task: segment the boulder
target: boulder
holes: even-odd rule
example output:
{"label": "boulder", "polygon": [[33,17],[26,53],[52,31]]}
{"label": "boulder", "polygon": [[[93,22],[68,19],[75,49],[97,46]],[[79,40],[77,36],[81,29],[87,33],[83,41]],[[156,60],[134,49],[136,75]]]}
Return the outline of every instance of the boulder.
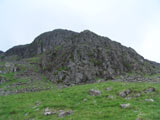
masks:
{"label": "boulder", "polygon": [[110,87],[106,88],[107,91],[111,91],[112,89],[112,87]]}
{"label": "boulder", "polygon": [[101,91],[100,90],[96,90],[92,89],[90,91],[89,89],[89,94],[93,96],[100,96],[101,95]]}
{"label": "boulder", "polygon": [[128,89],[128,90],[123,91],[119,93],[119,96],[123,97],[127,97],[132,91]]}
{"label": "boulder", "polygon": [[154,100],[152,99],[145,99],[145,101],[150,102],[154,102]]}
{"label": "boulder", "polygon": [[72,114],[73,113],[72,109],[71,111],[68,111],[60,110],[58,116],[60,117],[64,117]]}
{"label": "boulder", "polygon": [[45,116],[55,114],[57,113],[52,111],[48,108],[47,107],[44,111],[44,114]]}
{"label": "boulder", "polygon": [[157,90],[155,88],[151,87],[146,89],[145,88],[144,92],[147,93],[155,92]]}

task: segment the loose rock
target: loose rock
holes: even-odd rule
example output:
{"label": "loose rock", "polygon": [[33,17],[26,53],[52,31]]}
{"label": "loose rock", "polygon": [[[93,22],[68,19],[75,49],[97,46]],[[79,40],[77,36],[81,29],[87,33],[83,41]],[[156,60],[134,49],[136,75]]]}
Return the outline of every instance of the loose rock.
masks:
{"label": "loose rock", "polygon": [[155,102],[154,101],[153,99],[145,99],[145,101],[151,102]]}
{"label": "loose rock", "polygon": [[123,108],[130,108],[131,105],[129,103],[127,104],[122,104],[120,105],[122,109]]}
{"label": "loose rock", "polygon": [[46,116],[49,115],[56,114],[56,112],[51,112],[53,111],[49,110],[49,108],[46,108],[44,112],[45,117]]}
{"label": "loose rock", "polygon": [[86,99],[83,99],[84,103],[85,102],[89,99],[84,98]]}
{"label": "loose rock", "polygon": [[141,95],[142,94],[138,93],[133,96],[135,97],[140,97]]}
{"label": "loose rock", "polygon": [[157,90],[155,88],[151,87],[147,89],[143,92],[148,93],[155,92]]}
{"label": "loose rock", "polygon": [[126,90],[121,92],[120,91],[119,96],[124,97],[125,97],[131,93],[131,90]]}
{"label": "loose rock", "polygon": [[107,91],[111,91],[112,89],[112,87],[110,87],[106,88]]}
{"label": "loose rock", "polygon": [[110,99],[114,99],[114,96],[110,95],[107,97]]}
{"label": "loose rock", "polygon": [[58,117],[59,116],[60,117],[64,117],[72,114],[74,112],[72,111],[68,111],[60,110],[59,113]]}
{"label": "loose rock", "polygon": [[89,89],[89,94],[93,96],[97,96],[101,95],[101,91],[92,89],[90,91]]}
{"label": "loose rock", "polygon": [[44,114],[45,116],[50,115],[53,113],[49,111],[48,112],[44,112]]}

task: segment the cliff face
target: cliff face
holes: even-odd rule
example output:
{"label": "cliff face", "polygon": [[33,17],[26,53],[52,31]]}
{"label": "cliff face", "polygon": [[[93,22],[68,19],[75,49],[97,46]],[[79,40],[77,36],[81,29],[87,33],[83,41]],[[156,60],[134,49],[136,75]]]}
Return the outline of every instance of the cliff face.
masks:
{"label": "cliff face", "polygon": [[67,40],[72,36],[73,36],[78,33],[76,33],[71,31],[66,30],[56,29],[56,30],[49,32],[44,33],[40,35],[36,38],[35,39],[31,44],[16,46],[12,48],[7,51],[6,51],[5,55],[8,56],[16,55],[22,58],[26,58],[33,57],[37,55],[41,54],[47,50],[49,50],[54,47],[56,46],[67,42],[66,40]]}
{"label": "cliff face", "polygon": [[128,48],[124,46],[117,42],[111,41],[109,38],[100,36],[90,31],[86,30],[80,33],[78,33],[71,31],[58,29],[53,31],[44,33],[37,37],[32,43],[27,45],[19,46],[14,47],[6,52],[5,56],[17,55],[21,58],[25,58],[32,57],[37,55],[42,54],[40,66],[43,73],[47,74],[50,80],[56,83],[75,84],[86,83],[90,83],[94,82],[98,80],[104,80],[111,79],[118,75],[122,75],[122,74],[131,72],[138,73],[150,73],[154,72],[155,68],[155,64],[152,64],[152,62],[146,60],[141,56],[135,52],[132,48]]}
{"label": "cliff face", "polygon": [[[151,73],[155,70],[154,69],[155,66],[138,54],[131,48],[126,48],[128,47],[123,46],[119,43],[112,41],[108,38],[99,36],[96,34],[90,31],[87,30],[80,33],[72,35],[66,39],[62,40],[51,49],[42,57],[42,61],[41,66],[43,71],[46,72],[52,81],[57,83],[76,84],[89,82],[88,83],[94,82],[98,80],[104,80],[111,79],[118,75],[125,73],[133,72],[138,73]],[[53,41],[56,43],[59,41]]]}

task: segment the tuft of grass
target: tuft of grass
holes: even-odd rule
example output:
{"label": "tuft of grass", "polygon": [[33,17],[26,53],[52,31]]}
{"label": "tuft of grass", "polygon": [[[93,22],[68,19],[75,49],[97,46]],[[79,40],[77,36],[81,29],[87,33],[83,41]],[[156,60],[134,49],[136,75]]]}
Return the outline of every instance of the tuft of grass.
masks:
{"label": "tuft of grass", "polygon": [[[137,83],[119,82],[107,81],[109,82],[98,83],[92,84],[80,85],[62,89],[53,90],[30,93],[21,94],[5,96],[0,96],[0,119],[5,120],[26,120],[30,119],[41,120],[53,120],[51,119],[60,120],[135,120],[138,118],[145,120],[159,120],[160,118],[159,113],[160,115],[160,93],[159,95],[160,88],[160,84],[148,83]],[[44,111],[47,107],[52,110],[58,111],[59,110],[72,110],[75,112],[68,116],[59,119],[58,114],[45,116]],[[126,99],[119,96],[118,97],[118,93],[128,89],[137,92],[141,92],[143,96],[130,99]],[[94,89],[102,91],[102,94],[99,96],[92,96],[88,94],[89,89]],[[150,87],[154,87],[156,90],[156,92],[150,93],[144,93],[143,90]],[[130,102],[131,107],[127,109],[122,109],[119,104],[125,104]],[[151,98],[155,100],[154,102],[148,102],[144,99],[148,99]],[[106,87],[112,87],[112,91],[106,91]],[[115,97],[114,99],[111,99],[106,96],[111,95]],[[37,102],[41,103],[37,106],[36,104]]]}
{"label": "tuft of grass", "polygon": [[30,63],[39,63],[40,61],[40,56],[38,56],[34,57],[25,59],[25,61],[29,62]]}

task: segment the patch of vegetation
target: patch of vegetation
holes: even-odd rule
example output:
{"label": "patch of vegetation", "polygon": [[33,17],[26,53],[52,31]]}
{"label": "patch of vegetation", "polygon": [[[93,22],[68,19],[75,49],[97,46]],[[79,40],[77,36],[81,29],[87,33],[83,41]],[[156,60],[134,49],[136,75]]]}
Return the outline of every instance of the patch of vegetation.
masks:
{"label": "patch of vegetation", "polygon": [[91,58],[91,62],[96,66],[102,65],[102,62],[100,60],[92,59]]}
{"label": "patch of vegetation", "polygon": [[56,46],[55,49],[57,51],[61,49],[63,47],[61,46]]}
{"label": "patch of vegetation", "polygon": [[16,67],[22,72],[26,71],[27,69],[26,65],[22,64],[16,64]]}
{"label": "patch of vegetation", "polygon": [[96,81],[101,80],[103,80],[103,78],[97,77],[96,76]]}
{"label": "patch of vegetation", "polygon": [[29,62],[30,63],[39,63],[40,61],[40,56],[38,56],[34,57],[25,59],[25,61]]}
{"label": "patch of vegetation", "polygon": [[58,72],[63,71],[68,71],[70,69],[68,67],[64,66],[61,67],[57,69]]}
{"label": "patch of vegetation", "polygon": [[132,64],[128,63],[124,63],[124,65],[127,69],[129,73],[130,72],[132,71]]}
{"label": "patch of vegetation", "polygon": [[[59,90],[53,90],[40,92],[20,94],[15,95],[3,96],[0,97],[0,107],[1,105],[0,114],[2,120],[26,120],[30,119],[41,120],[49,120],[53,119],[58,120],[135,120],[138,118],[145,120],[159,120],[160,118],[159,113],[160,115],[160,93],[159,95],[160,88],[160,84],[148,83],[137,83],[117,82],[113,82],[108,82],[92,84],[75,86]],[[150,93],[143,93],[142,96],[130,99],[126,99],[119,96],[118,95],[119,92],[128,89],[138,92],[140,92],[149,87],[154,87],[156,90],[156,92]],[[43,111],[47,108],[58,111],[59,110],[73,110],[73,114],[61,118],[56,114],[45,116]],[[94,89],[102,91],[102,94],[99,96],[92,96],[88,94],[89,89]],[[125,104],[130,103],[132,107],[125,109],[121,108],[119,104]],[[154,99],[154,102],[145,101],[145,99],[150,99],[150,98]],[[110,94],[116,98],[113,99],[107,98]],[[112,91],[106,91],[107,87],[112,87]],[[36,104],[39,103],[39,105]]]}
{"label": "patch of vegetation", "polygon": [[111,48],[106,48],[106,53],[111,53],[112,49],[111,51]]}
{"label": "patch of vegetation", "polygon": [[0,65],[4,65],[6,63],[4,61],[0,61]]}

